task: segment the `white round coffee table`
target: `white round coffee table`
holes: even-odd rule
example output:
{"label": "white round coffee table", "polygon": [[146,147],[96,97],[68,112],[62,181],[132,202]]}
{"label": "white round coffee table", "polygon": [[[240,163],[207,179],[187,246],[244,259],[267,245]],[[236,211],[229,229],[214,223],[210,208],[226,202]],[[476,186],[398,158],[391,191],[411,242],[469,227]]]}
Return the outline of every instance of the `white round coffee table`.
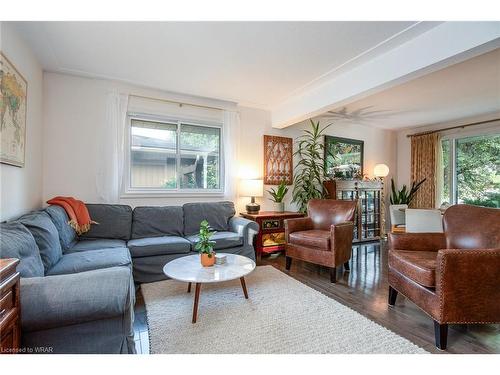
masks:
{"label": "white round coffee table", "polygon": [[216,283],[233,280],[239,278],[241,283],[245,298],[248,299],[248,294],[244,277],[254,270],[256,266],[255,262],[247,257],[239,255],[223,253],[217,253],[226,256],[226,263],[221,265],[216,264],[210,267],[202,267],[200,260],[200,255],[194,255],[178,258],[166,264],[163,269],[164,274],[172,279],[188,283],[188,294],[191,290],[191,284],[195,282],[195,291],[192,323],[196,323],[198,306],[201,284],[206,283]]}

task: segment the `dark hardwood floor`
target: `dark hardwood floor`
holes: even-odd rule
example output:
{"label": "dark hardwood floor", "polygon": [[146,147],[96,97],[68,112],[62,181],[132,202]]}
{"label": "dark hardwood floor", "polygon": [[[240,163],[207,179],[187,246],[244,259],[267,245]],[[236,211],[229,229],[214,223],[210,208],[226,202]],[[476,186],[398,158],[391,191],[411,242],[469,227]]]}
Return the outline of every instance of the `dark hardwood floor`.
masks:
{"label": "dark hardwood floor", "polygon": [[[261,265],[271,265],[309,286],[347,306],[418,345],[432,353],[500,353],[500,325],[450,325],[447,351],[441,352],[435,348],[433,320],[412,303],[399,294],[395,307],[388,307],[387,302],[388,295],[387,272],[387,248],[378,244],[354,246],[351,261],[351,272],[345,272],[340,268],[337,276],[338,280],[336,284],[331,284],[329,280],[329,270],[325,268],[311,264],[294,260],[290,272],[285,271],[285,259],[283,255],[267,257],[262,259]],[[146,318],[144,303],[139,290],[136,308],[136,320],[134,324],[137,353],[149,353],[149,347]]]}

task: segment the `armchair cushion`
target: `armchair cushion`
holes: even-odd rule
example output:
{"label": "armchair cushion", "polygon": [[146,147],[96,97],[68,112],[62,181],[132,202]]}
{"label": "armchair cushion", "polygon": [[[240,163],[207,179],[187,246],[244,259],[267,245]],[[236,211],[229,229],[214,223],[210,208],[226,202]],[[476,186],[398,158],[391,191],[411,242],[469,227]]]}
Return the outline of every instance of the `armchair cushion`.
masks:
{"label": "armchair cushion", "polygon": [[308,247],[314,247],[323,250],[327,251],[331,249],[330,245],[331,243],[331,235],[330,231],[322,230],[307,230],[305,231],[301,231],[293,232],[289,234],[289,243]]}
{"label": "armchair cushion", "polygon": [[419,251],[437,251],[446,248],[446,239],[444,233],[388,233],[389,243],[389,249]]}
{"label": "armchair cushion", "polygon": [[409,278],[422,286],[434,288],[436,284],[436,276],[437,258],[438,252],[434,251],[417,251],[395,250],[391,250],[389,253],[389,266],[401,274]]}
{"label": "armchair cushion", "polygon": [[310,230],[314,229],[312,220],[308,217],[302,217],[304,218],[300,218],[288,219],[284,220],[285,231],[288,237],[289,234],[294,232]]}

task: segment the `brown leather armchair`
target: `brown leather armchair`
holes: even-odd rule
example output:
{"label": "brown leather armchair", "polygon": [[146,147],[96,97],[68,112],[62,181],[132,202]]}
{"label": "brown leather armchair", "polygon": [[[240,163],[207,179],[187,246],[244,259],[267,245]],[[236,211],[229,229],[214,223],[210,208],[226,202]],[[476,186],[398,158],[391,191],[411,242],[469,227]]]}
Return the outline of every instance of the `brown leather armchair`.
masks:
{"label": "brown leather armchair", "polygon": [[447,209],[443,217],[444,233],[389,233],[389,305],[394,306],[399,291],[434,319],[436,347],[445,351],[447,344],[448,324],[500,323],[500,209],[488,208],[466,205],[456,205]]}
{"label": "brown leather armchair", "polygon": [[353,223],[356,206],[356,201],[330,200],[313,199],[308,202],[308,217],[302,218],[285,220],[286,254],[286,269],[290,270],[292,258],[330,267],[330,279],[332,283],[336,283],[336,267],[344,264],[346,270],[349,270],[348,260],[351,256],[354,223]]}

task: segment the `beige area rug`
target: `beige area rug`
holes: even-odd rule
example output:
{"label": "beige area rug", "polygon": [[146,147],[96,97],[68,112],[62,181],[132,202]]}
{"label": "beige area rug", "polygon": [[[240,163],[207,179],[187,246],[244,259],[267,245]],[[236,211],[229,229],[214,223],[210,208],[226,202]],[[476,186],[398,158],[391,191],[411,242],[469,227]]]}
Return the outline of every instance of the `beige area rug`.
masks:
{"label": "beige area rug", "polygon": [[147,309],[151,354],[166,353],[322,353],[427,353],[406,339],[375,323],[347,307],[303,284],[270,266],[262,266],[246,277],[249,299],[244,299],[239,280],[216,284],[202,285],[197,323],[191,324],[194,290],[188,295],[186,283],[170,280],[141,285]]}

